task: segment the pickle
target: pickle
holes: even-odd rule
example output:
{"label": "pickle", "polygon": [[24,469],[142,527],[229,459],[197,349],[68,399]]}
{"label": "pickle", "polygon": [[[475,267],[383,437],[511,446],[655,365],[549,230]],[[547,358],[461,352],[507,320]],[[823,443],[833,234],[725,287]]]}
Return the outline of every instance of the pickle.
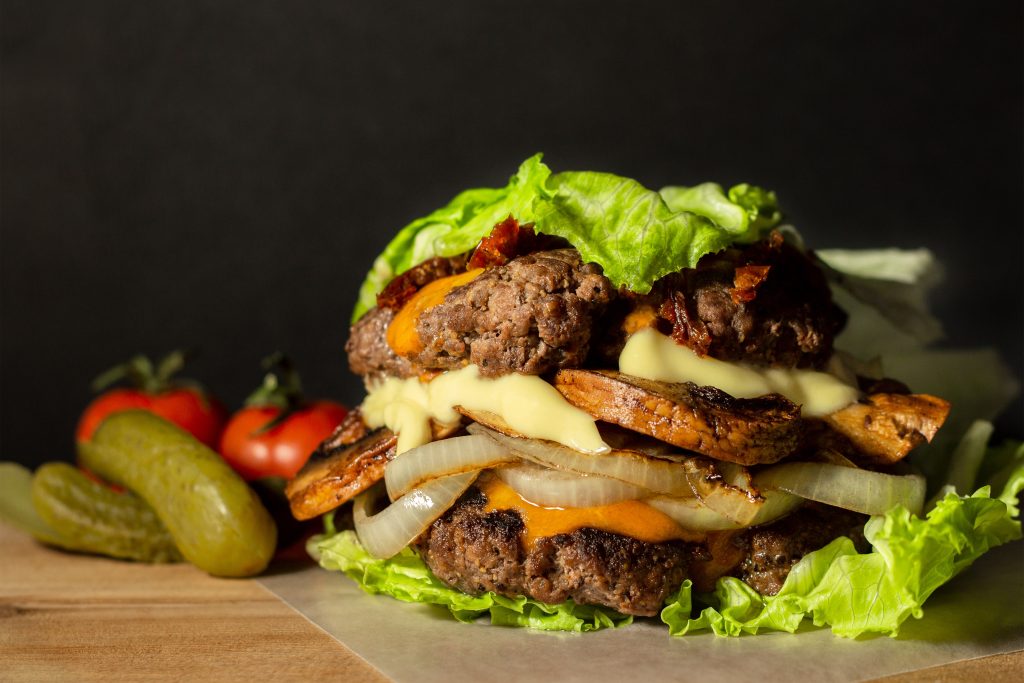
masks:
{"label": "pickle", "polygon": [[0,519],[28,533],[41,542],[69,550],[80,550],[79,546],[70,539],[64,539],[41,518],[33,505],[31,493],[33,475],[31,471],[19,464],[11,462],[0,462]]}
{"label": "pickle", "polygon": [[148,503],[169,532],[184,558],[201,569],[217,576],[247,576],[257,574],[267,566],[275,550],[276,528],[272,519],[255,494],[221,457],[175,425],[145,411],[127,411],[111,415],[98,428],[91,441],[79,441],[78,451],[81,464],[108,480],[132,490]]}
{"label": "pickle", "polygon": [[66,463],[55,462],[43,465],[36,472],[32,480],[31,493],[34,506],[40,517],[63,538],[75,540],[76,549],[123,559],[155,563],[181,561],[182,557],[169,533],[148,504],[137,496],[129,492],[119,493],[90,479],[78,469]]}

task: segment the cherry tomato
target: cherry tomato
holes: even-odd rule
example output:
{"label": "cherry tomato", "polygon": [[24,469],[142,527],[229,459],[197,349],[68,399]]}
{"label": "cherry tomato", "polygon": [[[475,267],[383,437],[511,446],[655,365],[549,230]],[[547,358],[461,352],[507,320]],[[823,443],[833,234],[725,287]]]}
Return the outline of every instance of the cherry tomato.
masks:
{"label": "cherry tomato", "polygon": [[287,356],[279,351],[263,359],[262,365],[266,372],[261,385],[245,400],[245,406],[231,417],[222,435],[219,451],[228,463],[246,480],[273,477],[291,478],[297,473],[320,443],[329,436],[344,419],[348,411],[342,404],[324,400],[309,401],[304,398],[300,378]]}
{"label": "cherry tomato", "polygon": [[184,429],[211,448],[216,448],[223,427],[227,417],[226,410],[219,402],[193,387],[182,387],[165,390],[159,393],[151,393],[138,389],[119,388],[105,392],[92,401],[83,413],[76,429],[76,439],[80,441],[89,440],[102,420],[112,413],[132,409],[144,409],[166,419]]}
{"label": "cherry tomato", "polygon": [[[215,448],[227,417],[226,411],[221,403],[209,395],[195,383],[173,379],[174,375],[183,368],[190,354],[183,351],[173,351],[155,364],[147,357],[141,354],[107,370],[93,381],[93,390],[102,393],[89,404],[81,416],[76,431],[76,440],[88,441],[100,423],[111,413],[132,409],[146,410],[166,419],[184,429],[211,448]],[[108,389],[117,382],[128,382],[131,388]]]}
{"label": "cherry tomato", "polygon": [[282,409],[275,406],[255,406],[243,408],[234,414],[227,424],[220,441],[220,452],[227,462],[246,480],[275,476],[289,478],[294,476],[321,442],[329,436],[344,419],[348,411],[341,404],[322,400],[307,403],[289,412],[279,423],[264,430],[267,425],[282,415]]}

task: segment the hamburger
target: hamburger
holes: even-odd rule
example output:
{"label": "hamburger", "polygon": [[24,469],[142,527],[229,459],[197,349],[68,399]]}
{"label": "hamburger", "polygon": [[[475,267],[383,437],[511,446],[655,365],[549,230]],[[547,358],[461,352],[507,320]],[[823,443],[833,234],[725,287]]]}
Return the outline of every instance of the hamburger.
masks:
{"label": "hamburger", "polygon": [[[293,514],[300,520],[327,514],[327,532],[309,546],[324,567],[345,571],[367,589],[407,600],[447,604],[459,619],[490,612],[493,621],[538,627],[587,629],[660,614],[675,634],[702,627],[726,634],[769,628],[793,630],[806,615],[846,636],[869,630],[893,632],[953,570],[937,571],[920,557],[961,568],[988,547],[1020,535],[1008,511],[1024,476],[1008,476],[1004,498],[945,496],[924,520],[926,481],[907,461],[909,453],[933,440],[949,414],[950,403],[885,376],[875,362],[837,350],[835,343],[849,317],[832,296],[844,275],[807,249],[795,231],[783,225],[774,194],[751,185],[671,187],[655,192],[628,178],[593,172],[552,174],[539,155],[524,162],[505,188],[469,190],[401,231],[376,260],[360,292],[346,348],[349,368],[366,383],[367,398],[286,487]],[[333,512],[351,500],[354,530],[338,531]],[[950,526],[969,528],[970,544],[949,543]],[[697,597],[709,605],[697,615],[692,608]],[[885,605],[882,615],[860,606]]]}

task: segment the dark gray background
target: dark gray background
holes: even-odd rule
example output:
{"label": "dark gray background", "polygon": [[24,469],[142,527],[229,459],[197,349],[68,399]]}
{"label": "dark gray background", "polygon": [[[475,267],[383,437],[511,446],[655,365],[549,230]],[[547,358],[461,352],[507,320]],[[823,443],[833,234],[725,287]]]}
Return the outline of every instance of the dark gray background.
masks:
{"label": "dark gray background", "polygon": [[[45,2],[4,1],[2,21],[2,218],[0,317],[0,458],[31,462],[71,457],[73,429],[96,373],[138,351],[159,354],[177,346],[199,346],[203,353],[190,372],[235,407],[260,378],[259,358],[277,348],[292,354],[311,393],[359,401],[359,383],[347,373],[342,350],[356,289],[371,261],[396,229],[470,185],[503,184],[524,157],[541,150],[555,170],[592,168],[632,176],[649,185],[750,181],[773,188],[812,246],[931,246],[948,265],[949,277],[933,301],[948,327],[950,345],[996,344],[1022,374],[1022,15],[1020,2],[673,2],[357,3],[339,2]],[[1006,431],[1022,432],[1020,401],[1000,423]]]}

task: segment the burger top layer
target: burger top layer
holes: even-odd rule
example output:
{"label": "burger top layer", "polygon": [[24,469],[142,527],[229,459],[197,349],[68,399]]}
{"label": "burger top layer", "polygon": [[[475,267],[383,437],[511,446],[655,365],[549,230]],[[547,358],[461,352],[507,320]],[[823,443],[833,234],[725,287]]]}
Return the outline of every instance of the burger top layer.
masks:
{"label": "burger top layer", "polygon": [[768,238],[742,249],[730,249],[704,258],[697,266],[663,278],[648,295],[638,296],[624,290],[615,290],[598,265],[582,263],[577,251],[567,248],[530,253],[484,269],[480,275],[448,291],[432,305],[417,311],[415,321],[404,334],[416,334],[415,343],[399,345],[400,356],[385,338],[398,310],[416,304],[416,292],[430,283],[465,272],[466,258],[434,259],[402,276],[380,296],[380,304],[354,324],[346,349],[352,371],[365,377],[410,376],[476,364],[486,377],[511,373],[543,374],[559,369],[610,365],[618,355],[629,332],[644,326],[654,326],[700,354],[726,360],[778,367],[823,367],[832,353],[832,344],[846,317],[832,301],[826,280],[812,259],[774,233]]}

